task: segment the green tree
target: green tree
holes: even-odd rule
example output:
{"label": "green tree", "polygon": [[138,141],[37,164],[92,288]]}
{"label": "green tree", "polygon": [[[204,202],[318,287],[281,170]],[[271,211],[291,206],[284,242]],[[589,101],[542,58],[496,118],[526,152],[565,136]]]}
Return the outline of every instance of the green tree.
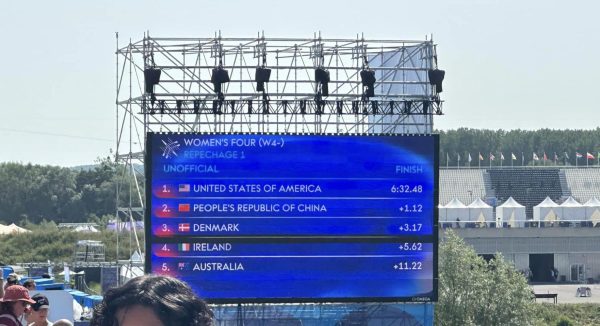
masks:
{"label": "green tree", "polygon": [[140,206],[140,197],[137,193],[138,188],[143,193],[144,185],[144,175],[138,171],[133,171],[126,166],[117,164],[108,158],[98,159],[96,165],[91,168],[78,170],[61,167],[14,163],[0,163],[0,223],[38,223],[45,219],[58,223],[63,222],[83,222],[105,215],[114,214],[117,206],[126,206],[130,204],[134,207]]}
{"label": "green tree", "polygon": [[445,238],[440,247],[439,258],[439,301],[436,307],[436,325],[483,325],[487,326],[504,325],[532,325],[534,320],[534,309],[531,291],[524,277],[510,264],[505,261],[501,255],[497,255],[489,263],[475,253],[474,249],[466,244],[460,237],[450,230],[446,232]]}

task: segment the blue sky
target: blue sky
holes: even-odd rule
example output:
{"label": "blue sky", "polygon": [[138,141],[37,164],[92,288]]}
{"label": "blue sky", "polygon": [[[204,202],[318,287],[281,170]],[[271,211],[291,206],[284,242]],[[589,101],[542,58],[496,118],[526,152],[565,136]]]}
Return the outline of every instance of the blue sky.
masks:
{"label": "blue sky", "polygon": [[96,157],[109,155],[109,150],[115,147],[115,32],[119,32],[121,46],[130,39],[139,40],[147,29],[154,36],[210,37],[219,29],[224,36],[252,37],[263,29],[266,37],[310,37],[319,30],[323,37],[354,38],[357,33],[364,33],[365,38],[422,39],[431,34],[438,45],[439,66],[447,71],[444,84],[445,116],[435,118],[435,128],[447,129],[466,127],[479,128],[530,129],[549,128],[591,129],[599,126],[596,76],[600,76],[598,57],[600,53],[600,21],[596,17],[600,9],[600,1],[569,1],[464,0],[396,1],[215,1],[14,1],[3,3],[0,13],[0,61],[3,65],[0,77],[0,137],[1,141],[0,162],[6,161],[69,166],[93,163]]}

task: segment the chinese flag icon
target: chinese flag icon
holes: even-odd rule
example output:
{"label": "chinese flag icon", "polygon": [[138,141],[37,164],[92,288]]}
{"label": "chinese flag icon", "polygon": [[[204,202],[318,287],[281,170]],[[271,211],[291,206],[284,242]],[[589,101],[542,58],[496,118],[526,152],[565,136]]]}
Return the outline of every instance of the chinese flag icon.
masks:
{"label": "chinese flag icon", "polygon": [[189,212],[190,210],[190,204],[179,204],[178,207],[178,211],[181,212]]}

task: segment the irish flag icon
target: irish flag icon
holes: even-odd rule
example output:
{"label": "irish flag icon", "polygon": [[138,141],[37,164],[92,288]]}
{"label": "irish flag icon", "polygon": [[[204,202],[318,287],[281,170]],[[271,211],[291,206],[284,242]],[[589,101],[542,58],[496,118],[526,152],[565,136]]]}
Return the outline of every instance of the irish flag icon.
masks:
{"label": "irish flag icon", "polygon": [[178,244],[178,250],[181,252],[186,252],[190,251],[191,246],[190,243],[182,243]]}

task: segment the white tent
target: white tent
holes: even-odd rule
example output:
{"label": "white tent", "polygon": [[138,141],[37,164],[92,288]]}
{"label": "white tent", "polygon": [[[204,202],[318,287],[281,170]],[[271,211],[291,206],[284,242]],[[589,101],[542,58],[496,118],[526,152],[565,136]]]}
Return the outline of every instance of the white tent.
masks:
{"label": "white tent", "polygon": [[541,203],[533,207],[533,220],[536,221],[549,222],[553,222],[559,220],[559,215],[557,215],[561,213],[562,208],[548,197],[541,202]]}
{"label": "white tent", "polygon": [[595,226],[599,224],[600,222],[600,201],[596,197],[592,197],[583,205],[586,211],[586,216],[588,220],[591,220],[594,225]]}
{"label": "white tent", "polygon": [[90,233],[95,233],[99,232],[94,226],[90,225],[80,225],[82,226],[77,226],[74,230],[75,232]]}
{"label": "white tent", "polygon": [[21,233],[32,232],[24,228],[22,228],[12,223],[11,225],[5,226],[0,224],[0,235],[12,234],[17,233]]}
{"label": "white tent", "polygon": [[473,222],[477,222],[481,225],[485,223],[493,222],[493,207],[484,202],[480,198],[476,198],[472,203],[468,205],[469,215],[469,221]]}
{"label": "white tent", "polygon": [[577,221],[581,221],[586,219],[586,212],[585,207],[575,200],[573,197],[570,196],[560,205],[562,209],[561,216],[561,220]]}
{"label": "white tent", "polygon": [[144,275],[144,267],[143,269],[144,260],[143,256],[136,250],[131,256],[130,260],[128,260],[129,264],[125,264],[121,266],[120,271],[120,277],[123,282],[126,282],[131,279],[135,277]]}
{"label": "white tent", "polygon": [[[460,200],[454,198],[447,204],[444,207],[446,219],[447,222],[455,222],[459,221],[463,222],[469,220],[469,210],[467,206],[463,204]],[[461,227],[465,225],[462,222]]]}
{"label": "white tent", "polygon": [[438,213],[439,221],[442,222],[446,222],[447,220],[447,216],[446,212],[445,205],[439,204],[438,207]]}
{"label": "white tent", "polygon": [[526,207],[520,204],[511,197],[504,202],[504,203],[496,207],[496,218],[498,227],[502,226],[505,221],[511,227],[523,227],[526,220]]}

